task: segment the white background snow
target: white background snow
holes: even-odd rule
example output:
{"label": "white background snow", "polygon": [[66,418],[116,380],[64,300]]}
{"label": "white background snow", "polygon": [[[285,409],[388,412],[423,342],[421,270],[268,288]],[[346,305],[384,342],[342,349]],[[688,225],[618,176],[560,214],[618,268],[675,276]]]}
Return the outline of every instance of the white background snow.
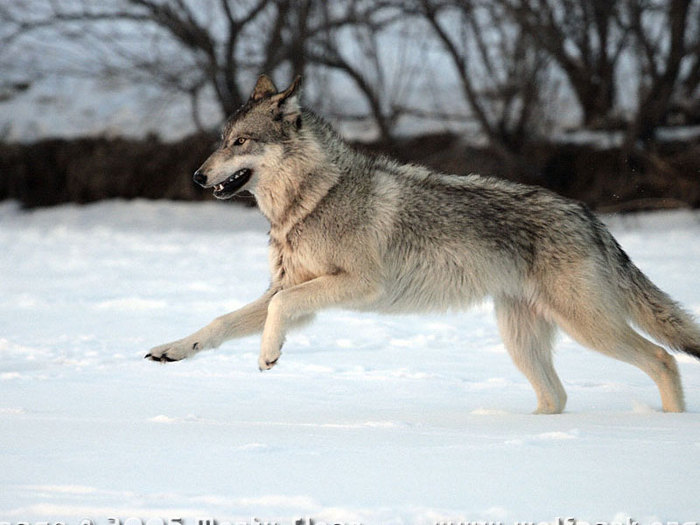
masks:
{"label": "white background snow", "polygon": [[[184,335],[257,297],[267,286],[266,224],[256,211],[212,203],[114,202],[79,207],[67,206],[24,213],[12,202],[0,206],[0,521],[62,521],[76,525],[85,517],[106,525],[108,518],[179,519],[193,525],[200,516],[250,524],[253,517],[284,524],[309,515],[319,523],[434,523],[441,521],[491,520],[506,523],[572,517],[585,520],[698,521],[700,511],[700,361],[678,355],[688,406],[687,414],[661,414],[658,392],[649,378],[636,369],[585,350],[563,336],[558,343],[557,366],[570,397],[566,413],[555,416],[530,416],[536,402],[532,389],[511,362],[500,341],[489,302],[467,313],[398,317],[328,310],[311,326],[290,335],[278,366],[266,374],[257,371],[258,337],[235,340],[191,360],[162,366],[142,359],[149,347]],[[700,316],[700,213],[671,213],[605,218],[630,256],[656,283]]]}

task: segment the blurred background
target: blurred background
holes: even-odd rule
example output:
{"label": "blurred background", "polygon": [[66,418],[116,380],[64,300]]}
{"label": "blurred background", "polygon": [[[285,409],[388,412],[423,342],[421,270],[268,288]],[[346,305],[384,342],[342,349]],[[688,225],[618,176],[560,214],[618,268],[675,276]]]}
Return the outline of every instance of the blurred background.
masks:
{"label": "blurred background", "polygon": [[14,199],[29,207],[114,198],[134,198],[198,200],[213,198],[192,183],[191,174],[212,150],[222,121],[246,100],[259,73],[266,72],[282,87],[297,74],[303,75],[304,104],[329,119],[346,138],[361,147],[457,174],[475,172],[543,186],[584,201],[602,213],[700,206],[700,0],[102,0],[28,0],[0,2],[0,199]]}

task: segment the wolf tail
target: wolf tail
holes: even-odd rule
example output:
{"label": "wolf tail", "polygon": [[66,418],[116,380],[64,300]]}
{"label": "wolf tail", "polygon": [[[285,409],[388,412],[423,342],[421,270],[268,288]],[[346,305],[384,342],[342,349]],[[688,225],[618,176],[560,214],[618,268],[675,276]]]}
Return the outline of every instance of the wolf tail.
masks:
{"label": "wolf tail", "polygon": [[633,321],[643,330],[657,340],[673,349],[681,351],[700,359],[700,328],[694,321],[692,316],[655,285],[627,258],[626,271],[626,291],[625,295],[628,303],[628,310],[631,314]]}

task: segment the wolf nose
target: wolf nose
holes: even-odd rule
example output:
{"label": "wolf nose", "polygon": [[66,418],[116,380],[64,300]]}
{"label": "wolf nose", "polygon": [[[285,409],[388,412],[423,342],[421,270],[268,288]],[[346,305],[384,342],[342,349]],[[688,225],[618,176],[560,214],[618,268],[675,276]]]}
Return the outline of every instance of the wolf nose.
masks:
{"label": "wolf nose", "polygon": [[207,176],[200,171],[201,170],[198,170],[194,173],[193,178],[194,182],[200,185],[201,186],[206,186],[207,182]]}

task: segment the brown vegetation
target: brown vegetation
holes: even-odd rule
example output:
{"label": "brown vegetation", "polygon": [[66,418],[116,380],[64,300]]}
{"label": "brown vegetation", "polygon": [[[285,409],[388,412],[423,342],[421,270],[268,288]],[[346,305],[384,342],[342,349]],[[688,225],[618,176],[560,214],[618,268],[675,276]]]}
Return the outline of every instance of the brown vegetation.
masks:
{"label": "brown vegetation", "polygon": [[[700,140],[690,143],[663,143],[654,154],[640,153],[625,156],[620,149],[598,149],[585,145],[530,143],[521,163],[506,164],[492,147],[478,148],[466,146],[456,135],[440,134],[393,141],[391,146],[372,144],[358,146],[366,150],[388,154],[402,161],[420,163],[444,172],[462,174],[479,173],[547,187],[563,195],[580,200],[601,211],[616,211],[676,207],[700,207]],[[30,144],[0,144],[0,199],[14,199],[29,207],[46,206],[69,202],[84,203],[111,198],[133,198],[195,200],[208,200],[214,197],[192,183],[191,175],[212,150],[215,140],[212,135],[198,134],[174,143],[165,143],[153,137],[142,141],[103,138],[68,140],[48,140]]]}
{"label": "brown vegetation", "polygon": [[68,202],[84,203],[109,198],[157,198],[196,200],[205,197],[191,183],[191,175],[211,149],[214,140],[205,135],[197,135],[169,145],[153,138],[142,141],[106,138],[67,140],[58,139],[41,141],[33,144],[0,144],[0,198],[17,200],[27,207],[45,206]]}

